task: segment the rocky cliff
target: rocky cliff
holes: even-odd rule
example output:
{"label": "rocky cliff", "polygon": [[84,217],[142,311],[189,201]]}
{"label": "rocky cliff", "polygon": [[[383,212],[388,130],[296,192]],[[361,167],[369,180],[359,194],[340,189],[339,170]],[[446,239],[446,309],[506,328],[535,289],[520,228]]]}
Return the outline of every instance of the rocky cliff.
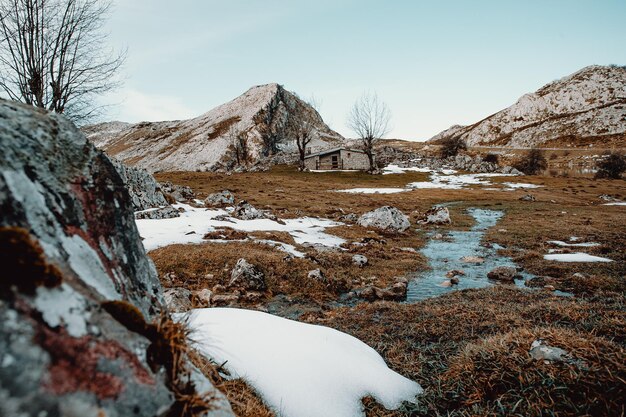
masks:
{"label": "rocky cliff", "polygon": [[296,150],[293,135],[289,130],[287,121],[291,119],[299,123],[310,123],[313,127],[314,139],[310,146],[314,148],[324,148],[342,144],[343,138],[326,125],[316,110],[296,95],[277,84],[268,84],[254,87],[235,99],[193,119],[180,121],[128,124],[117,122],[105,123],[84,128],[85,135],[99,148],[128,165],[144,168],[151,172],[162,171],[184,171],[207,170],[219,168],[233,169],[238,166],[248,168],[260,162],[266,162],[269,156],[281,150],[288,152]]}
{"label": "rocky cliff", "polygon": [[109,159],[99,151],[64,117],[0,100],[0,259],[1,263],[0,300],[0,416],[40,415],[57,416],[184,416],[181,391],[198,399],[212,399],[213,411],[202,410],[192,415],[231,416],[230,406],[221,394],[183,356],[172,353],[163,329],[172,327],[162,306],[163,296],[154,266],[146,256],[134,222],[132,203],[122,179]]}
{"label": "rocky cliff", "polygon": [[459,136],[472,146],[478,145],[516,147],[550,146],[602,144],[609,146],[626,141],[626,67],[610,66],[589,66],[573,74],[548,84],[533,93],[522,96],[514,105],[469,126],[454,126],[433,137],[431,141],[435,142],[442,139]]}

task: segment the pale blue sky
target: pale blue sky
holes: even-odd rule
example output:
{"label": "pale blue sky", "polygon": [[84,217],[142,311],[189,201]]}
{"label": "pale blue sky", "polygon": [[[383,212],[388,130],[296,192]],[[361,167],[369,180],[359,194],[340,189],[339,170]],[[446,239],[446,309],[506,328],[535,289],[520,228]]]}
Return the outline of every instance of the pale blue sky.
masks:
{"label": "pale blue sky", "polygon": [[453,124],[475,122],[515,102],[518,97],[590,64],[626,64],[626,0],[425,1],[375,0],[226,0],[116,0],[107,28],[112,46],[128,48],[128,59],[124,69],[125,85],[110,100],[121,103],[110,111],[108,118],[129,121],[174,119],[193,117],[235,97],[254,85],[277,82],[306,99],[314,96],[320,103],[321,114],[330,126],[344,135],[351,135],[344,120],[352,104],[365,90],[376,91],[392,110],[394,128],[389,136],[423,141]]}

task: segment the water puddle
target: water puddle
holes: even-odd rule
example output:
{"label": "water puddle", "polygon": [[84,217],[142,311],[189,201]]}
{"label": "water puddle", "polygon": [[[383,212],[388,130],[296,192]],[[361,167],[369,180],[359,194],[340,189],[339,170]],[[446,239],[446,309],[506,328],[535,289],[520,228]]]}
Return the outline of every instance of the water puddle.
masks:
{"label": "water puddle", "polygon": [[[421,252],[429,261],[430,269],[416,276],[409,284],[407,298],[407,302],[414,302],[444,294],[448,292],[462,289],[481,288],[493,285],[498,285],[487,279],[487,273],[498,266],[516,267],[516,265],[510,258],[498,255],[497,251],[500,247],[496,245],[488,247],[482,245],[481,241],[486,231],[495,225],[504,214],[502,211],[482,209],[469,209],[468,213],[475,219],[475,225],[468,231],[451,231],[442,239],[434,239],[432,233],[431,238]],[[451,287],[445,287],[441,286],[446,279],[446,273],[452,270],[462,270],[466,275],[459,277],[459,284]],[[524,281],[533,277],[530,273],[520,272],[523,278],[515,281],[517,286],[524,287]],[[481,263],[467,263],[460,259],[465,257],[478,257],[485,260]]]}

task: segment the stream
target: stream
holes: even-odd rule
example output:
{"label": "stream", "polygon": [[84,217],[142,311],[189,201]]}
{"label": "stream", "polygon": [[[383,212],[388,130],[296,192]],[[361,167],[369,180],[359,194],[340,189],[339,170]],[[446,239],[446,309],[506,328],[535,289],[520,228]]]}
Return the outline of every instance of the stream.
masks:
{"label": "stream", "polygon": [[[441,295],[451,291],[474,288],[481,288],[497,284],[487,279],[487,273],[499,266],[516,267],[515,263],[508,257],[498,255],[496,251],[502,247],[496,244],[491,247],[482,246],[481,241],[486,231],[497,224],[498,220],[504,215],[502,211],[472,208],[467,211],[474,219],[476,223],[469,231],[451,231],[440,240],[433,237],[436,232],[431,232],[429,243],[419,252],[428,259],[430,269],[417,275],[409,283],[407,297],[409,303]],[[447,280],[446,273],[451,270],[461,270],[465,272],[465,276],[460,276],[458,285],[447,287],[440,285]],[[468,256],[483,257],[484,263],[466,263],[460,259]],[[515,286],[524,287],[524,281],[534,276],[523,271],[519,274],[524,278],[515,281]]]}

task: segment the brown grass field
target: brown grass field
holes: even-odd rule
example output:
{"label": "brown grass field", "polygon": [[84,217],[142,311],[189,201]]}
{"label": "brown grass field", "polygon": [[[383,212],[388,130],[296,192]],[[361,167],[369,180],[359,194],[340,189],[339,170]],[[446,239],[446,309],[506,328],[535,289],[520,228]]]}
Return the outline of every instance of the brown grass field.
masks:
{"label": "brown grass field", "polygon": [[[170,285],[199,289],[227,283],[232,265],[242,256],[260,267],[266,275],[268,287],[261,300],[236,304],[247,308],[266,309],[269,301],[279,295],[315,303],[320,308],[304,310],[300,320],[327,325],[354,335],[374,347],[394,370],[419,382],[427,391],[418,404],[393,412],[383,410],[371,400],[364,400],[368,416],[544,416],[621,416],[625,415],[626,359],[624,352],[626,317],[624,293],[626,288],[626,206],[603,206],[599,196],[604,194],[626,200],[626,181],[570,177],[535,176],[491,178],[493,182],[519,182],[543,185],[536,190],[490,191],[474,187],[461,190],[416,190],[399,194],[373,195],[337,193],[333,190],[357,187],[402,187],[410,182],[427,180],[428,174],[417,173],[377,176],[360,173],[301,173],[290,167],[278,166],[268,172],[235,174],[195,173],[159,173],[156,179],[189,186],[202,198],[210,193],[227,189],[259,208],[270,210],[279,217],[319,216],[336,219],[347,213],[359,214],[384,205],[395,206],[411,217],[412,226],[406,233],[390,235],[351,225],[326,230],[347,240],[346,252],[318,252],[311,248],[297,247],[308,255],[305,259],[284,260],[284,253],[265,245],[249,242],[209,243],[198,245],[174,245],[150,252],[161,275],[174,271],[176,278]],[[479,290],[456,291],[444,296],[412,304],[388,302],[364,303],[336,308],[340,293],[366,284],[387,285],[402,276],[411,278],[428,267],[426,258],[401,248],[421,248],[427,241],[426,233],[436,228],[441,233],[470,227],[472,219],[464,211],[469,207],[483,207],[505,211],[505,216],[486,235],[483,242],[503,245],[502,253],[512,257],[520,267],[537,276],[535,291],[498,286]],[[549,248],[548,240],[568,240],[572,235],[601,245],[580,250],[614,260],[610,263],[561,263],[542,259]],[[577,360],[567,363],[545,363],[533,360],[528,353],[531,343],[538,337],[566,350]],[[238,415],[258,416],[263,405],[244,384],[230,381],[223,386],[229,397],[236,398]],[[453,224],[448,226],[419,226],[413,221],[434,204],[448,203]],[[310,281],[306,271],[321,268],[331,284]],[[368,256],[371,265],[359,269],[350,262],[356,252]],[[575,294],[571,297],[561,297],[540,288],[547,284]],[[294,244],[287,234],[271,234],[268,238]],[[375,243],[356,247],[349,244],[366,238]],[[527,192],[535,195],[535,202],[519,201]]]}

